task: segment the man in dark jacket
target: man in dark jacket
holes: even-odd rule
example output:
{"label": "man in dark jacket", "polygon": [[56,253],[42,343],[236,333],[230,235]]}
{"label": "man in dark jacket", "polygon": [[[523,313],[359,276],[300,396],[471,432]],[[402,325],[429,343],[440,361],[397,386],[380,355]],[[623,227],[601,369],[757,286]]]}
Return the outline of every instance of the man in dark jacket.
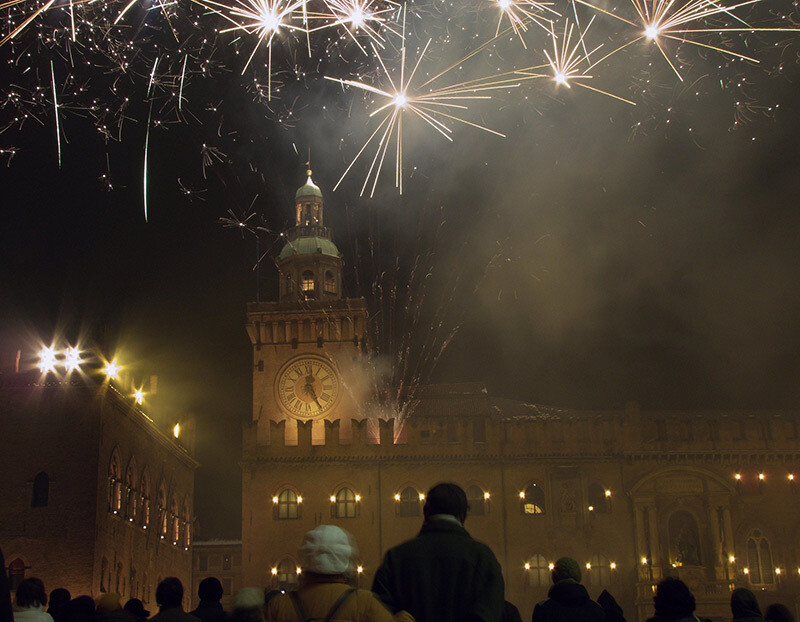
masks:
{"label": "man in dark jacket", "polygon": [[159,606],[159,613],[154,616],[149,620],[152,622],[201,622],[200,619],[184,611],[182,606],[184,591],[183,586],[179,579],[175,577],[167,577],[158,584],[156,591],[156,601]]}
{"label": "man in dark jacket", "polygon": [[425,521],[417,537],[389,550],[375,576],[372,589],[393,613],[406,610],[419,622],[500,622],[504,602],[504,584],[499,564],[491,550],[485,545],[472,539],[463,526],[469,507],[465,493],[459,486],[449,483],[435,485],[428,493],[423,510]]}
{"label": "man in dark jacket", "polygon": [[206,577],[200,583],[198,589],[198,594],[200,602],[197,608],[190,613],[199,618],[203,622],[225,622],[226,616],[220,601],[223,595],[223,588],[221,582],[215,577]]}
{"label": "man in dark jacket", "polygon": [[548,599],[536,605],[532,617],[532,622],[606,622],[606,615],[600,605],[590,599],[586,588],[580,584],[581,572],[579,565],[574,559],[564,557],[557,560],[551,573],[553,584],[548,593]]}

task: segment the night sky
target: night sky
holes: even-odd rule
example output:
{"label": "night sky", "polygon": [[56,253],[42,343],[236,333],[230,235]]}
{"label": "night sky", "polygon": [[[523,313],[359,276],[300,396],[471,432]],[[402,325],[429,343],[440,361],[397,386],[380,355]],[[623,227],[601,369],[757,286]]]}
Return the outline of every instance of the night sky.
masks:
{"label": "night sky", "polygon": [[[250,417],[250,345],[244,330],[246,301],[276,298],[276,270],[268,258],[254,271],[257,253],[280,250],[279,238],[261,230],[259,237],[220,219],[248,219],[248,226],[278,231],[292,224],[294,190],[305,182],[306,149],[311,148],[314,179],[325,195],[325,217],[345,258],[346,294],[365,297],[376,315],[373,343],[391,365],[397,362],[392,348],[409,328],[441,340],[456,331],[433,372],[421,374],[417,381],[483,381],[492,395],[573,408],[618,409],[635,399],[646,409],[794,409],[800,394],[798,350],[800,343],[800,174],[800,101],[797,45],[783,37],[777,52],[763,42],[764,66],[740,63],[719,68],[715,54],[696,55],[681,84],[657,54],[639,50],[607,73],[602,87],[637,101],[637,107],[579,88],[557,90],[551,82],[535,82],[476,107],[470,117],[509,135],[504,139],[461,126],[452,145],[418,123],[409,125],[405,140],[406,186],[402,197],[392,187],[393,163],[385,171],[374,199],[358,197],[367,167],[362,162],[335,193],[333,186],[371,130],[362,100],[320,76],[350,66],[342,57],[315,61],[303,76],[278,65],[280,89],[274,102],[255,101],[240,70],[221,69],[209,78],[194,77],[187,96],[185,122],[174,124],[163,86],[150,139],[149,222],[143,219],[142,181],[146,72],[138,73],[139,101],[130,106],[121,140],[104,141],[96,116],[76,108],[63,111],[63,165],[58,168],[52,114],[0,133],[0,149],[16,148],[14,156],[1,159],[2,217],[0,232],[0,325],[4,364],[19,346],[32,356],[41,341],[79,339],[121,359],[139,381],[157,373],[159,413],[195,413],[198,423],[197,511],[201,538],[237,536],[240,526],[238,466],[241,422]],[[32,63],[44,84],[49,78],[49,50]],[[16,65],[2,81],[7,92],[22,74]],[[112,78],[102,77],[91,87],[100,94]],[[522,54],[516,41],[496,54]],[[221,67],[243,62],[218,53]],[[497,64],[495,55],[479,63],[478,72]],[[790,4],[767,3],[778,14]],[[8,64],[13,47],[0,48]],[[417,324],[408,322],[419,305]]]}

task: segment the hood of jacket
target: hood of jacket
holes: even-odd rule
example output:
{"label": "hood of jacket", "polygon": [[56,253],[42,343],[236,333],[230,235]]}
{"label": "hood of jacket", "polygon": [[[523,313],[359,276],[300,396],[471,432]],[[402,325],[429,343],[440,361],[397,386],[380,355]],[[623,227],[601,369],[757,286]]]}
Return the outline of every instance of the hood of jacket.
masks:
{"label": "hood of jacket", "polygon": [[755,595],[749,590],[745,588],[738,588],[733,591],[731,598],[731,610],[734,619],[747,618],[762,618],[762,614]]}
{"label": "hood of jacket", "polygon": [[578,607],[582,606],[590,600],[588,593],[585,587],[572,579],[565,579],[554,584],[550,589],[548,593],[548,597],[567,607]]}

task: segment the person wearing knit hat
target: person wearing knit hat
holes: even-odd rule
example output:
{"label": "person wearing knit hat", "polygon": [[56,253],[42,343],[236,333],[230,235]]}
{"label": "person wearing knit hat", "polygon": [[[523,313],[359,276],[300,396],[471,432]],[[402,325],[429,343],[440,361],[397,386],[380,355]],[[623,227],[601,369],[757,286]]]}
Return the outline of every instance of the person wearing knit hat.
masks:
{"label": "person wearing knit hat", "polygon": [[390,610],[406,609],[418,622],[456,622],[469,621],[497,622],[501,619],[504,602],[504,583],[499,563],[489,547],[473,539],[463,526],[470,509],[464,489],[453,483],[440,483],[430,489],[425,497],[423,512],[425,520],[417,537],[389,550],[375,576],[372,589]]}
{"label": "person wearing knit hat", "polygon": [[562,557],[555,562],[551,575],[553,584],[548,593],[548,598],[535,606],[531,622],[606,622],[607,618],[604,610],[598,603],[591,600],[585,587],[580,584],[581,578],[581,569],[577,561],[568,557]]}
{"label": "person wearing knit hat", "polygon": [[[354,540],[347,532],[334,525],[321,525],[306,534],[298,550],[301,572],[301,587],[295,591],[274,596],[267,605],[266,622],[305,622],[309,620],[328,620],[360,622],[415,622],[405,611],[394,616],[370,591],[351,588],[348,584],[357,550]],[[262,603],[264,595],[262,591],[261,596]]]}

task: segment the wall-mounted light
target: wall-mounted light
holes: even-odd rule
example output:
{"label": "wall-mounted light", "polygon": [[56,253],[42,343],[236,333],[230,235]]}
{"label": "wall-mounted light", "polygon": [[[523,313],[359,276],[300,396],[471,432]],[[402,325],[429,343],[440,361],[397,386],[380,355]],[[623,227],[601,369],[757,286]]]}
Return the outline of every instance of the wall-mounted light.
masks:
{"label": "wall-mounted light", "polygon": [[738,481],[740,481],[742,478],[741,473],[736,473],[734,476],[734,478]]}
{"label": "wall-mounted light", "polygon": [[591,570],[591,566],[592,567],[590,562],[587,562],[585,565],[586,570]]}
{"label": "wall-mounted light", "polygon": [[355,500],[356,502],[360,502],[361,500],[361,496],[358,494],[355,495]]}
{"label": "wall-mounted light", "polygon": [[553,571],[555,566],[553,562],[549,562],[548,565],[548,569],[552,571],[552,569]]}
{"label": "wall-mounted light", "polygon": [[641,564],[643,565],[647,565],[648,561],[647,557],[643,556],[641,559]]}
{"label": "wall-mounted light", "polygon": [[588,511],[591,512],[595,511],[594,510],[594,506],[590,505],[588,507]]}
{"label": "wall-mounted light", "polygon": [[298,495],[297,498],[297,502],[298,504],[303,502],[303,500],[302,496]]}
{"label": "wall-mounted light", "polygon": [[273,504],[277,504],[279,501],[279,500],[278,496],[273,496],[272,499]]}
{"label": "wall-mounted light", "polygon": [[330,501],[331,503],[335,503],[336,502],[336,498],[335,495],[331,495],[330,497]]}
{"label": "wall-mounted light", "polygon": [[356,569],[357,573],[359,574],[363,573],[363,567],[362,565],[358,565]]}
{"label": "wall-mounted light", "polygon": [[610,489],[606,489],[604,495],[605,493],[605,497],[607,498],[611,497],[612,494]]}
{"label": "wall-mounted light", "polygon": [[521,499],[525,499],[525,491],[520,491],[519,494],[519,498]]}
{"label": "wall-mounted light", "polygon": [[734,555],[730,555],[729,557],[729,561],[731,564],[735,563],[735,557]]}
{"label": "wall-mounted light", "polygon": [[758,478],[758,479],[762,481],[765,480],[765,474],[763,473],[759,473]]}
{"label": "wall-mounted light", "polygon": [[423,493],[419,493],[419,499],[420,501],[424,501],[425,499],[425,494]]}
{"label": "wall-mounted light", "polygon": [[485,491],[483,496],[485,500],[489,500],[490,498],[490,493],[487,491],[486,493]]}
{"label": "wall-mounted light", "polygon": [[529,562],[525,562],[524,565],[524,569],[526,570],[530,570],[530,564]]}
{"label": "wall-mounted light", "polygon": [[610,568],[611,570],[615,570],[617,566],[615,562],[611,562],[610,564]]}
{"label": "wall-mounted light", "polygon": [[179,422],[174,425],[172,432],[175,439],[179,438],[181,431],[181,427]]}
{"label": "wall-mounted light", "polygon": [[397,503],[398,502],[401,500],[401,497],[399,493],[395,493],[394,495],[394,499]]}
{"label": "wall-mounted light", "polygon": [[272,567],[270,571],[273,576],[277,575],[277,567]]}

